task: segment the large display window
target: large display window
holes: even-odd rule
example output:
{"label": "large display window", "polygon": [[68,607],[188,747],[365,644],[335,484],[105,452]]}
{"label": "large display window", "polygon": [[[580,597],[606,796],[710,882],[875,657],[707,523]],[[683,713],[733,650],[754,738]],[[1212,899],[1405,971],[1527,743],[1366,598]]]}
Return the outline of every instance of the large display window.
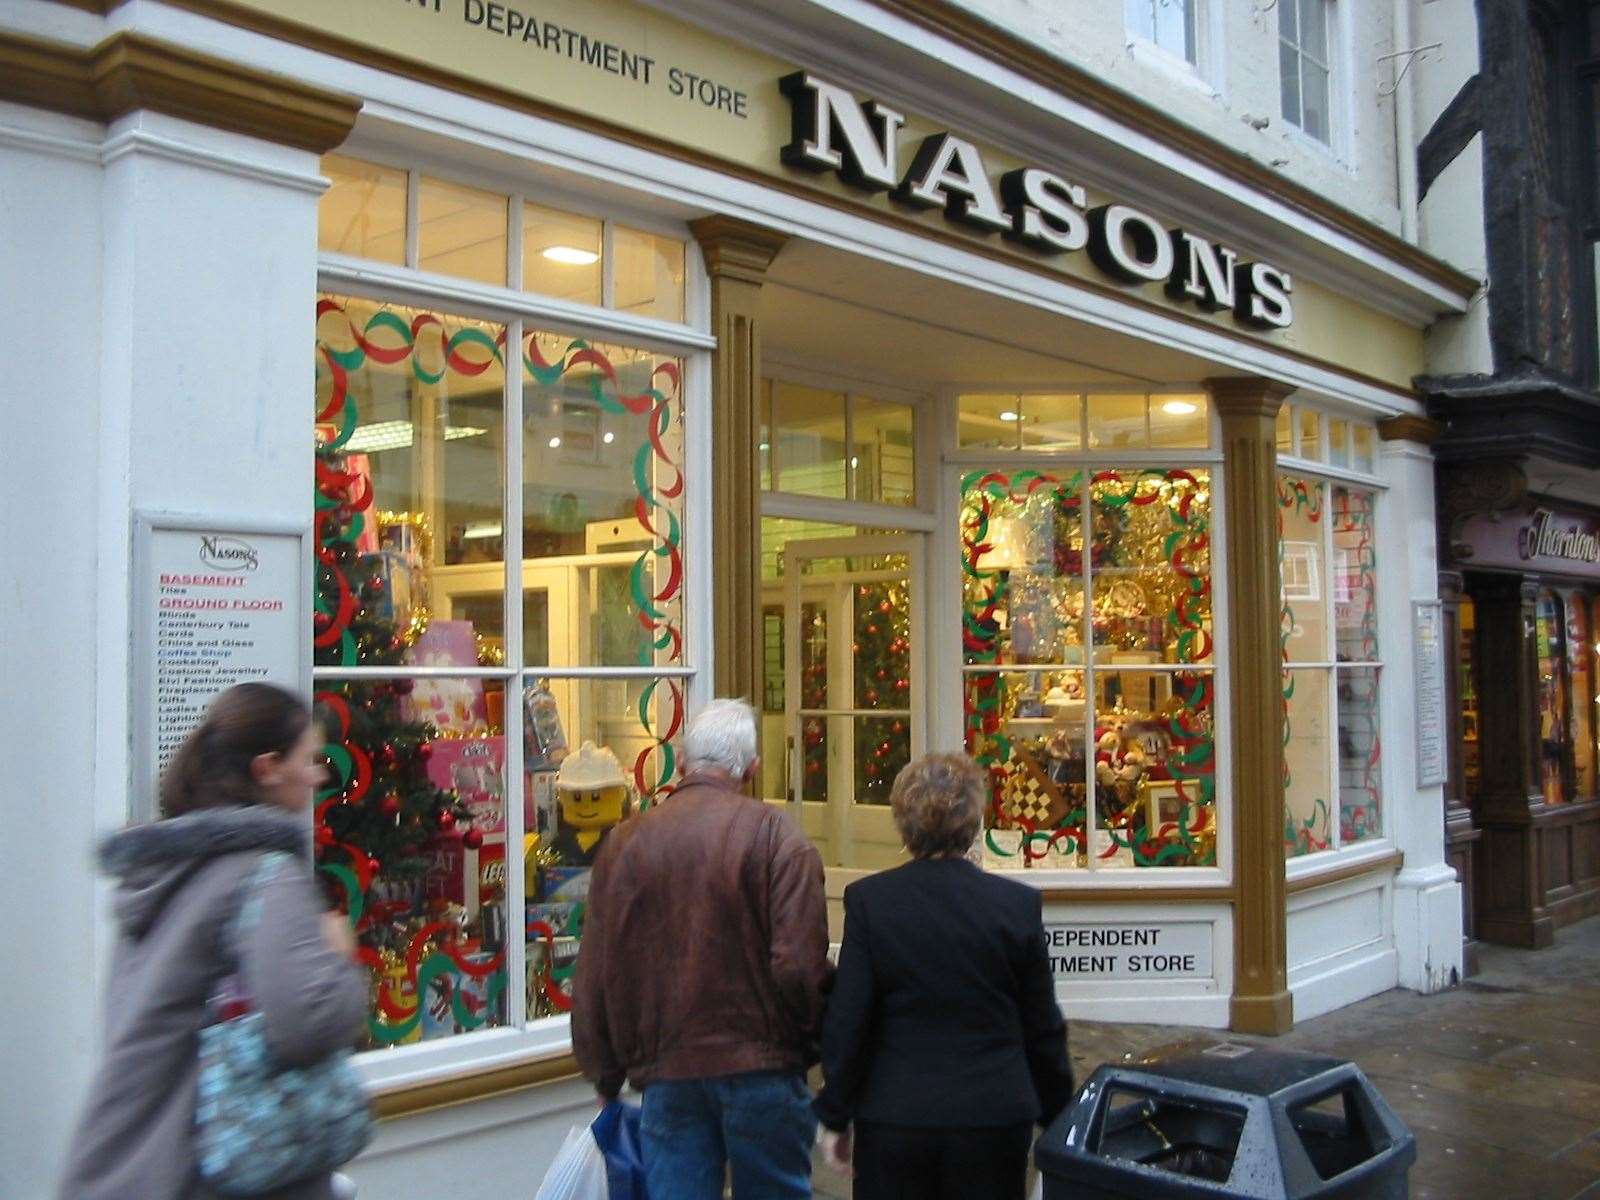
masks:
{"label": "large display window", "polygon": [[[992,780],[980,851],[987,867],[1000,870],[1216,867],[1218,862],[1217,713],[1212,578],[1214,463],[1205,452],[1210,440],[1207,398],[1202,394],[1106,392],[1019,395],[971,394],[960,397],[958,442],[966,448],[1040,452],[1035,466],[967,467],[959,478],[964,745]],[[1182,450],[1183,464],[1139,462],[1141,452]]]}
{"label": "large display window", "polygon": [[[505,300],[457,283],[446,305],[330,290],[316,300],[314,681],[331,773],[314,806],[317,872],[354,927],[373,984],[363,1050],[411,1046],[559,1017],[570,1009],[570,982],[581,943],[589,870],[609,831],[669,793],[680,773],[678,753],[694,659],[685,615],[687,469],[683,355],[607,337],[601,320],[590,335],[551,330],[530,315],[487,319]],[[345,159],[326,163],[335,184],[322,205],[323,247],[530,295],[630,309],[675,321],[683,317],[684,244],[511,196]],[[406,299],[429,292],[422,275]]]}
{"label": "large display window", "polygon": [[[1285,855],[1292,858],[1351,845],[1382,836],[1382,769],[1379,693],[1382,664],[1377,631],[1377,556],[1374,517],[1376,495],[1373,489],[1286,471],[1278,477],[1278,540],[1281,583],[1280,642],[1282,662],[1284,834]],[[1362,427],[1330,418],[1345,452],[1362,441]],[[1322,429],[1323,416],[1303,409],[1295,423]],[[1326,446],[1322,432],[1315,444],[1319,452]]]}

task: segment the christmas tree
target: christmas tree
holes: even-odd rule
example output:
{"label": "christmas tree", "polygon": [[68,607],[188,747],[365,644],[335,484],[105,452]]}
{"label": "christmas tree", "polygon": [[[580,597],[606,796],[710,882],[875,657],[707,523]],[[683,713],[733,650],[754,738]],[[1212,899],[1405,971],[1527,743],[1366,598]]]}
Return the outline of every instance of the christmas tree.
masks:
{"label": "christmas tree", "polygon": [[[431,783],[427,768],[436,731],[429,724],[407,718],[403,708],[413,686],[409,679],[334,683],[319,690],[316,699],[328,729],[331,777],[318,797],[315,834],[319,867],[346,886],[345,905],[355,921],[371,903],[374,880],[380,871],[386,883],[410,883],[420,878],[427,866],[426,846],[440,834],[454,831],[466,811],[455,794]],[[358,553],[354,545],[371,517],[371,485],[360,473],[349,471],[346,456],[325,448],[317,452],[317,572],[314,625],[314,655],[317,665],[400,666],[422,620],[400,629],[385,599],[384,555]],[[481,844],[481,832],[462,826],[461,839],[469,849]]]}
{"label": "christmas tree", "polygon": [[[905,583],[890,581],[856,586],[854,657],[855,669],[855,703],[860,708],[896,710],[909,707],[910,669],[909,606]],[[859,803],[887,803],[894,779],[909,760],[910,749],[905,716],[897,715],[857,721],[855,800]]]}

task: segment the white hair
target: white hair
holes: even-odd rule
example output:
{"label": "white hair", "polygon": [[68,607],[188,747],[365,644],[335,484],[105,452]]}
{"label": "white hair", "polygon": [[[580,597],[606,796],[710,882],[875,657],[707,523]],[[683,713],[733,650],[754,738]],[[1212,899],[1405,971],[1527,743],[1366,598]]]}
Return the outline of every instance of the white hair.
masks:
{"label": "white hair", "polygon": [[685,734],[685,759],[687,768],[705,767],[724,771],[736,779],[743,778],[758,758],[758,745],[756,715],[753,706],[742,699],[720,698],[711,701],[690,721]]}

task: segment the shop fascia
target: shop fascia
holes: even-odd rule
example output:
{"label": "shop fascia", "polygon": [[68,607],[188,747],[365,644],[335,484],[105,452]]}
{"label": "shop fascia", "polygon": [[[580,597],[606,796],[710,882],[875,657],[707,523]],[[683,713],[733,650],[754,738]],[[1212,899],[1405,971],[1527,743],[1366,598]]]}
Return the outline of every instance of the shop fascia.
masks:
{"label": "shop fascia", "polygon": [[906,116],[871,100],[860,101],[848,90],[802,70],[782,78],[778,85],[791,104],[791,141],[779,151],[783,164],[817,173],[834,172],[844,183],[869,192],[886,192],[896,202],[918,209],[943,208],[948,219],[985,232],[995,232],[1047,256],[1084,251],[1107,276],[1132,285],[1159,281],[1173,300],[1190,302],[1207,311],[1230,309],[1239,324],[1263,330],[1288,328],[1293,319],[1291,278],[1284,270],[1263,262],[1240,262],[1237,251],[1179,229],[1168,229],[1149,214],[1119,202],[1090,208],[1085,188],[1036,165],[1011,170],[992,183],[977,146],[946,131],[925,136],[903,175],[898,168],[899,132]]}

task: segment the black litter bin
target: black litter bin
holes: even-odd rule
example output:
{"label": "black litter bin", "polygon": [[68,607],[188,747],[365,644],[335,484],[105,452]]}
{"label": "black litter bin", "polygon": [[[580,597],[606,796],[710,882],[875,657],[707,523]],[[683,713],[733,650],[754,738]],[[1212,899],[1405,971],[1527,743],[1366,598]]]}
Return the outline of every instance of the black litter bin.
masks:
{"label": "black litter bin", "polygon": [[1416,1155],[1414,1138],[1355,1064],[1327,1057],[1270,1050],[1227,1042],[1150,1063],[1101,1066],[1037,1142],[1034,1158],[1042,1176],[1044,1200],[1086,1200],[1233,1197],[1279,1200],[1407,1197],[1407,1174]]}

